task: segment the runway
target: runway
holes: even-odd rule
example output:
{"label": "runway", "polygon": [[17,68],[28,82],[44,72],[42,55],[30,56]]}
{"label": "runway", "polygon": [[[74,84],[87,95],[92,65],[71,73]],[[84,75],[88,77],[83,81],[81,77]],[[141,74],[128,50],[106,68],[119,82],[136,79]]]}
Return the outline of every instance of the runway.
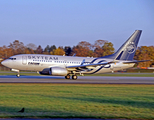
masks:
{"label": "runway", "polygon": [[102,76],[78,76],[78,78],[77,80],[73,80],[71,79],[67,80],[62,76],[63,77],[51,76],[20,76],[18,79],[16,76],[12,75],[0,75],[0,83],[49,83],[66,84],[154,84],[154,77],[118,77]]}

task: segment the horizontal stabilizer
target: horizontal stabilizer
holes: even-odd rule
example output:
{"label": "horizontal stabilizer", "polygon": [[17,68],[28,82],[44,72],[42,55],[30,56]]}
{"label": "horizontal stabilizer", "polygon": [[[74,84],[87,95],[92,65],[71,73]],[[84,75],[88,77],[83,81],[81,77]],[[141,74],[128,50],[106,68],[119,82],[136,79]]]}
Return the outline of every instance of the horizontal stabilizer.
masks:
{"label": "horizontal stabilizer", "polygon": [[123,64],[127,64],[136,63],[143,62],[152,61],[150,60],[143,60],[139,61],[135,60],[133,61],[129,61],[123,62]]}

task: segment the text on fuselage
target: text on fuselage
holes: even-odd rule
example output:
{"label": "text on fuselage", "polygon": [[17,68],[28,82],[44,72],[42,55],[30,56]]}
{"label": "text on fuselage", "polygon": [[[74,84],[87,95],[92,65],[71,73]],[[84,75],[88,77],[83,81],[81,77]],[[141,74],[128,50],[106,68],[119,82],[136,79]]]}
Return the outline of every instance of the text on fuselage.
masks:
{"label": "text on fuselage", "polygon": [[28,59],[32,59],[43,60],[58,60],[58,57],[54,57],[42,56],[28,56]]}

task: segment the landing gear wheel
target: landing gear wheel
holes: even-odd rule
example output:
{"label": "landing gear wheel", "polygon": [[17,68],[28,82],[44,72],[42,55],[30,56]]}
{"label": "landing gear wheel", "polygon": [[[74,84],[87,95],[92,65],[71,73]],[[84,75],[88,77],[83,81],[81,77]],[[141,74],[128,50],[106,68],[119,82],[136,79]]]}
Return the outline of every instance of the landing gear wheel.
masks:
{"label": "landing gear wheel", "polygon": [[20,77],[20,74],[15,75],[18,77]]}
{"label": "landing gear wheel", "polygon": [[65,76],[65,79],[70,79],[70,75],[69,74]]}
{"label": "landing gear wheel", "polygon": [[76,75],[72,75],[72,79],[75,80],[77,79],[77,76]]}

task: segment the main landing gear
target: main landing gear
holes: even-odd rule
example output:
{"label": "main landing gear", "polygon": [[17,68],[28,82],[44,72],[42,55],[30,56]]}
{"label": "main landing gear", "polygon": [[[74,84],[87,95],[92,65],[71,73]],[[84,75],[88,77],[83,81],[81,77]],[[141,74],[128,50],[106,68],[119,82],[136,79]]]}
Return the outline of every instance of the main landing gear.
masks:
{"label": "main landing gear", "polygon": [[65,79],[70,79],[70,75],[69,74],[65,76]]}
{"label": "main landing gear", "polygon": [[72,79],[75,80],[77,79],[77,75],[72,75]]}
{"label": "main landing gear", "polygon": [[[72,79],[75,80],[77,79],[77,75],[73,74],[75,75],[72,75]],[[70,75],[69,74],[65,76],[65,79],[70,79]]]}

